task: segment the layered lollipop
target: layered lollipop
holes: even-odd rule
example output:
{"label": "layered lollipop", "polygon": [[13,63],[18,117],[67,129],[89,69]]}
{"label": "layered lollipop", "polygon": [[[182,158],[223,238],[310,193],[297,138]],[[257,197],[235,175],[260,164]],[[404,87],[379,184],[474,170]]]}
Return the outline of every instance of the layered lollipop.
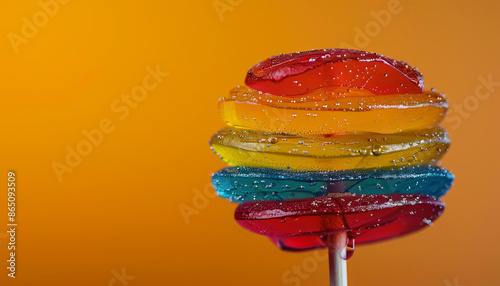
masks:
{"label": "layered lollipop", "polygon": [[448,103],[444,95],[433,91],[425,91],[422,74],[408,64],[372,53],[345,49],[328,49],[274,56],[249,69],[244,85],[234,88],[227,97],[220,99],[219,112],[229,127],[217,132],[210,140],[211,147],[230,167],[219,171],[212,176],[212,183],[219,196],[240,204],[236,209],[235,218],[242,227],[252,232],[267,236],[281,249],[297,251],[326,247],[330,248],[331,276],[332,285],[346,285],[345,264],[342,259],[349,257],[347,250],[355,245],[392,238],[418,230],[431,224],[444,211],[444,204],[439,198],[446,193],[452,184],[453,174],[436,165],[450,146],[448,133],[437,125],[446,114]]}

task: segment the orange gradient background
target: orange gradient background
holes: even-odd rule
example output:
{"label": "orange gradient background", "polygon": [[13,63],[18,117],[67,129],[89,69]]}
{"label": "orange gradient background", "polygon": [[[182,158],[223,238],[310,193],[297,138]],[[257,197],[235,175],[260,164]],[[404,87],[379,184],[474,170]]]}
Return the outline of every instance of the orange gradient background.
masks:
{"label": "orange gradient background", "polygon": [[[1,179],[5,185],[0,196],[0,285],[293,285],[282,280],[283,273],[295,265],[302,265],[313,253],[290,253],[280,251],[266,239],[241,229],[232,218],[236,205],[214,197],[209,182],[210,174],[226,166],[209,149],[208,138],[223,125],[217,110],[218,99],[243,82],[247,70],[258,61],[279,53],[338,47],[343,43],[409,62],[424,74],[427,88],[435,87],[449,97],[453,119],[442,124],[451,131],[452,146],[442,163],[456,175],[455,185],[444,199],[448,208],[434,226],[408,237],[358,248],[348,263],[349,285],[440,285],[445,286],[500,285],[497,269],[500,255],[498,221],[499,184],[498,113],[500,86],[491,87],[490,98],[477,99],[476,89],[482,76],[500,83],[499,1],[420,1],[401,0],[387,24],[375,24],[375,13],[387,9],[394,1],[276,1],[220,0],[228,10],[218,13],[212,0],[202,1],[68,1],[29,39],[19,45],[17,54],[7,35],[22,35],[24,16],[31,22],[36,12],[43,11],[37,0],[3,1],[0,11],[0,81]],[[81,131],[98,128],[102,118],[109,118],[115,128],[69,173],[64,173],[60,182],[53,169],[53,162],[65,163],[67,145],[74,149],[85,137]],[[10,169],[16,171],[18,184],[17,279],[7,278],[7,173]],[[158,66],[169,75],[123,119],[111,107],[113,102],[143,83],[147,67]],[[319,262],[317,268],[300,281],[300,285],[328,285],[327,262]],[[192,206],[196,192],[205,190],[209,196],[186,223],[179,206]],[[368,39],[355,45],[357,30],[365,30],[367,25],[375,25]],[[121,283],[115,275],[123,270],[134,279]],[[464,104],[469,108],[460,114],[454,106]]]}

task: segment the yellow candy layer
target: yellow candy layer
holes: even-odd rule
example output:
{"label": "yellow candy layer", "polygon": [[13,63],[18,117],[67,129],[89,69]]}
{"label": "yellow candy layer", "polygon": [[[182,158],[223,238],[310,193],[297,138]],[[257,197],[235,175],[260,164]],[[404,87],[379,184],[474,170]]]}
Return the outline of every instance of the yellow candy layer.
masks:
{"label": "yellow candy layer", "polygon": [[331,134],[341,132],[372,132],[388,134],[429,127],[437,125],[444,117],[448,108],[448,102],[442,93],[428,92],[420,94],[396,95],[373,95],[369,91],[349,89],[320,89],[301,96],[278,96],[267,94],[243,86],[232,89],[230,95],[221,99],[219,105],[219,111],[223,119],[229,126],[266,131],[272,133],[281,133],[310,135],[315,134]]}
{"label": "yellow candy layer", "polygon": [[447,132],[438,126],[420,130],[395,134],[380,134],[372,133],[323,136],[299,136],[267,133],[259,131],[231,128],[223,129],[211,137],[210,144],[214,151],[227,163],[232,166],[262,167],[280,169],[318,171],[381,168],[411,165],[435,164],[449,148],[450,142]]}

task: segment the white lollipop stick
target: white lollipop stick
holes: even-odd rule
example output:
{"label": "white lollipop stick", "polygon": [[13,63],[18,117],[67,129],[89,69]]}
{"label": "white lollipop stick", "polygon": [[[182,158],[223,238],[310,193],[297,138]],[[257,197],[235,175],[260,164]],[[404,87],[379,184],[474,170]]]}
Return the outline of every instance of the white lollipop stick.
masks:
{"label": "white lollipop stick", "polygon": [[347,237],[347,233],[343,232],[342,233],[334,234],[328,236],[329,265],[330,281],[330,286],[347,286],[347,267],[345,258],[346,256]]}

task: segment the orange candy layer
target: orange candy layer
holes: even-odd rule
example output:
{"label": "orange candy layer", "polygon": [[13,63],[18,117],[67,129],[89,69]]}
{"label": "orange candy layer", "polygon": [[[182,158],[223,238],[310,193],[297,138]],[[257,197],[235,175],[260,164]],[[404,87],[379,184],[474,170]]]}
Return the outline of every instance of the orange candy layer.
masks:
{"label": "orange candy layer", "polygon": [[241,128],[254,129],[274,133],[303,134],[331,134],[343,132],[358,132],[395,133],[437,125],[447,113],[448,103],[443,94],[431,92],[403,95],[393,95],[375,96],[371,91],[342,88],[323,88],[312,91],[304,95],[292,96],[281,96],[264,93],[243,86],[232,89],[228,96],[221,99],[219,105],[219,111],[223,119],[228,125]]}

